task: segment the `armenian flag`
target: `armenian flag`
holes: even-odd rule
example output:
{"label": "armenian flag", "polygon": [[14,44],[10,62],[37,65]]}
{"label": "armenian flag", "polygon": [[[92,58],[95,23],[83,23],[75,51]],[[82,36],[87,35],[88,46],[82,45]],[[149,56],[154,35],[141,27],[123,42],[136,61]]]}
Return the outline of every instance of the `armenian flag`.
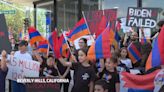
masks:
{"label": "armenian flag", "polygon": [[73,30],[72,30],[68,36],[68,37],[72,42],[78,38],[82,36],[84,36],[90,34],[90,32],[89,32],[87,24],[86,25],[85,20],[83,17],[75,26]]}
{"label": "armenian flag", "polygon": [[67,49],[68,47],[66,41],[66,39],[65,39],[63,34],[62,34],[59,39],[59,43],[60,53],[62,56],[68,57]]}
{"label": "armenian flag", "polygon": [[113,46],[114,44],[115,48],[119,48],[119,43],[121,39],[121,38],[117,31],[113,32],[115,33],[114,39],[113,44],[114,42]]}
{"label": "armenian flag", "polygon": [[120,78],[121,82],[121,86],[120,89],[121,87],[121,92],[153,92],[155,86],[154,85],[154,80],[156,76],[160,70],[157,70],[149,74],[143,75],[139,75],[131,74],[127,72],[122,72],[120,73],[121,77]]}
{"label": "armenian flag", "polygon": [[136,46],[133,42],[128,46],[127,50],[128,48],[128,53],[130,58],[132,61],[132,63],[136,63],[137,61],[141,60],[141,54],[139,50],[138,50]]}
{"label": "armenian flag", "polygon": [[28,30],[29,35],[30,39],[30,43],[31,45],[37,42],[41,41],[45,40],[44,39],[40,34],[34,27],[30,27]]}
{"label": "armenian flag", "polygon": [[42,41],[40,41],[38,45],[38,51],[43,53],[47,53],[48,49],[48,41],[46,40]]}
{"label": "armenian flag", "polygon": [[113,30],[109,28],[109,24],[107,27],[102,33],[91,46],[88,51],[88,57],[90,60],[94,60],[102,58],[107,58],[111,57],[110,48],[111,42],[113,41],[114,35]]}
{"label": "armenian flag", "polygon": [[49,43],[50,47],[54,53],[55,57],[58,58],[62,55],[60,55],[59,46],[59,42],[58,38],[57,31],[53,31],[49,38]]}
{"label": "armenian flag", "polygon": [[104,15],[103,15],[100,22],[98,26],[98,29],[95,34],[96,36],[96,38],[104,31],[107,26],[108,23],[107,22],[106,16]]}
{"label": "armenian flag", "polygon": [[163,48],[164,44],[164,25],[161,30],[157,39],[155,40],[154,45],[150,54],[146,63],[146,70],[150,69],[154,67],[161,66],[159,65],[164,65],[164,46]]}

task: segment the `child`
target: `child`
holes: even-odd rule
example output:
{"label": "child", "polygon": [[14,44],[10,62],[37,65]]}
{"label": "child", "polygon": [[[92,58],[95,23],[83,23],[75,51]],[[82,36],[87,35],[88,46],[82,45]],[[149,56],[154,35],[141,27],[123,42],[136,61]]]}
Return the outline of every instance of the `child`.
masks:
{"label": "child", "polygon": [[117,61],[118,61],[116,57],[111,57],[110,59],[106,59],[105,64],[105,70],[104,68],[103,72],[101,72],[99,76],[104,79],[108,82],[108,87],[109,85],[108,89],[108,92],[119,92],[119,85],[120,81],[119,80],[119,76],[116,70],[117,64],[118,64]]}
{"label": "child", "polygon": [[5,92],[5,80],[7,73],[7,69],[8,71],[6,63],[7,59],[7,57],[6,53],[7,55],[6,51],[3,50],[1,54],[2,56],[0,63],[0,92]]}
{"label": "child", "polygon": [[122,47],[124,48],[121,48],[120,52],[121,54],[120,59],[120,63],[125,64],[127,68],[130,68],[128,69],[132,68],[132,63],[130,59],[128,57],[128,52],[126,47]]}
{"label": "child", "polygon": [[66,62],[63,58],[59,58],[59,61],[65,66],[71,67],[74,71],[74,85],[72,91],[73,92],[93,92],[93,86],[94,86],[93,82],[96,76],[94,69],[89,63],[88,59],[87,58],[87,50],[85,49],[80,49],[78,52],[78,59],[79,61],[74,63],[70,62]]}
{"label": "child", "polygon": [[55,77],[56,75],[56,77],[60,75],[57,68],[55,61],[53,57],[49,57],[47,60],[47,65],[43,70],[43,75],[47,77]]}
{"label": "child", "polygon": [[98,79],[95,83],[94,90],[94,92],[108,92],[108,86],[106,85],[108,85],[106,81],[101,79],[99,81]]}

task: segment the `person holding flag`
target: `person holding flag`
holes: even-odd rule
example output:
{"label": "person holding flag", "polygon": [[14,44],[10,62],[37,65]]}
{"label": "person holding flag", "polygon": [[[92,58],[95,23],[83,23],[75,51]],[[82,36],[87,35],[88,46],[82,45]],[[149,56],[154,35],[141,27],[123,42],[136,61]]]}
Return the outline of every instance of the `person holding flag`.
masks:
{"label": "person holding flag", "polygon": [[90,63],[89,65],[89,60],[87,58],[87,50],[85,49],[80,49],[78,52],[78,62],[67,62],[61,57],[60,56],[59,60],[61,63],[62,64],[65,66],[71,67],[74,71],[74,84],[73,88],[71,92],[93,92],[94,81],[96,76],[93,66]]}

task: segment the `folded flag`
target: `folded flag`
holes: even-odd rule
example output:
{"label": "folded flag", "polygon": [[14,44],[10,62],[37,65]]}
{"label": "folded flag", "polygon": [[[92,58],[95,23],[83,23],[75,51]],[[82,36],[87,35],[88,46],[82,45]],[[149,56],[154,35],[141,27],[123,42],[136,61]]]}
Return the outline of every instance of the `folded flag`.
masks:
{"label": "folded flag", "polygon": [[73,41],[72,42],[78,38],[82,36],[84,36],[90,34],[90,32],[89,32],[87,24],[86,25],[85,20],[83,17],[75,26],[73,30],[72,30],[68,36],[69,40]]}
{"label": "folded flag", "polygon": [[28,31],[30,39],[30,43],[31,45],[37,42],[41,41],[45,40],[44,39],[38,31],[33,27],[29,27]]}
{"label": "folded flag", "polygon": [[133,42],[128,46],[127,50],[128,48],[128,53],[130,58],[132,61],[132,63],[136,63],[136,62],[141,60],[141,54],[139,50],[138,50],[136,46]]}
{"label": "folded flag", "polygon": [[164,65],[164,46],[163,48],[164,44],[164,25],[161,29],[161,30],[157,39],[155,39],[154,44],[154,45],[150,54],[146,63],[146,70],[150,69],[154,67],[161,66],[159,65]]}

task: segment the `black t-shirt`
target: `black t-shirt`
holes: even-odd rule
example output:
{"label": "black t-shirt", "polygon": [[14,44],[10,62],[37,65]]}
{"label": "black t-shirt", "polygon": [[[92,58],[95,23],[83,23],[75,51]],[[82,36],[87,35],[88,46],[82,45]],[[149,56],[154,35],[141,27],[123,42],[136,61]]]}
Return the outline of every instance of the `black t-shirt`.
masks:
{"label": "black t-shirt", "polygon": [[48,66],[44,68],[43,71],[43,75],[45,76],[50,75],[54,76],[58,76],[58,74],[57,69],[56,69],[52,66],[53,67]]}
{"label": "black t-shirt", "polygon": [[[103,70],[100,74],[99,76],[107,81],[109,87],[107,88],[109,88],[108,91],[109,92],[116,92],[116,86],[115,85],[116,83],[120,83],[119,76],[120,75],[116,72],[110,72],[106,70]],[[110,75],[111,79],[107,79],[107,77],[109,77]]]}
{"label": "black t-shirt", "polygon": [[5,80],[7,73],[7,71],[2,71],[0,68],[0,92],[5,92]]}
{"label": "black t-shirt", "polygon": [[96,76],[94,69],[92,66],[85,67],[80,64],[82,63],[74,63],[72,64],[72,68],[74,71],[74,86],[72,90],[72,92],[89,92],[89,84],[90,82],[95,80]]}
{"label": "black t-shirt", "polygon": [[[63,75],[67,69],[67,67],[63,66],[58,60],[57,62],[57,66],[59,71],[61,75]],[[65,78],[71,79],[70,72],[71,71],[69,71]]]}

